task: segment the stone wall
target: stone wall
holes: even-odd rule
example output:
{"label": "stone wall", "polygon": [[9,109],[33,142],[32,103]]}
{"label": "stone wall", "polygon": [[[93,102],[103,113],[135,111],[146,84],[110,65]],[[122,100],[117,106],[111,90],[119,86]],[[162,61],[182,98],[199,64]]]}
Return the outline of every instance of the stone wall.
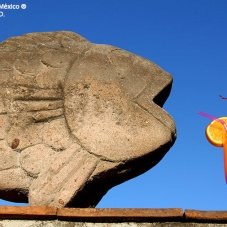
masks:
{"label": "stone wall", "polygon": [[51,207],[0,207],[0,227],[40,227],[44,226],[51,227],[107,227],[145,227],[160,226],[164,227],[187,226],[192,226],[201,227],[206,226],[210,227],[219,226],[227,226],[227,211],[207,211],[187,210],[183,211],[182,209],[96,209],[86,208],[82,209],[62,208],[59,209]]}
{"label": "stone wall", "polygon": [[44,227],[42,226],[51,227],[154,227],[160,227],[158,226],[165,227],[178,227],[176,226],[183,227],[213,227],[218,227],[227,226],[227,224],[207,223],[188,223],[170,222],[166,222],[160,223],[156,222],[148,223],[127,222],[121,223],[102,223],[82,222],[58,221],[59,220],[47,221],[27,220],[3,220],[5,221],[0,221],[0,226],[3,227]]}

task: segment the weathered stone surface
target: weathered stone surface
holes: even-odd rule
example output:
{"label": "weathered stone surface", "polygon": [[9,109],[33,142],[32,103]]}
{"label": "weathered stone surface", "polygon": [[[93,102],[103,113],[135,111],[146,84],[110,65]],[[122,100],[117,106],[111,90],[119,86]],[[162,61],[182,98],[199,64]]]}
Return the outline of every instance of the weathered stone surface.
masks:
{"label": "weathered stone surface", "polygon": [[6,207],[2,206],[0,208],[0,219],[8,218],[9,219],[31,219],[35,220],[38,219],[42,219],[46,220],[52,218],[50,219],[55,219],[71,221],[96,222],[122,222],[133,221],[138,222],[142,221],[146,222],[165,221],[182,221],[184,216],[183,210],[178,208],[165,209],[107,209],[85,208],[60,208],[41,206],[30,206],[24,207],[14,206],[10,206]]}
{"label": "weathered stone surface", "polygon": [[39,227],[43,226],[48,227],[226,227],[227,225],[227,224],[196,223],[191,223],[171,222],[162,222],[164,223],[156,222],[148,223],[134,222],[114,223],[102,223],[82,222],[61,221],[55,220],[51,221],[29,220],[2,220],[4,221],[0,221],[0,226],[3,227],[21,227],[19,226],[28,227]]}
{"label": "weathered stone surface", "polygon": [[196,222],[200,221],[201,222],[208,222],[206,223],[212,222],[227,223],[227,212],[225,211],[205,211],[195,210],[191,210],[187,209],[189,210],[185,210],[185,218],[187,221]]}
{"label": "weathered stone surface", "polygon": [[176,136],[174,122],[167,112],[161,108],[169,94],[171,87],[172,79],[170,75],[151,62],[121,49],[107,45],[94,45],[82,37],[72,32],[51,32],[49,33],[35,33],[11,38],[0,44],[0,152],[2,156],[0,170],[0,197],[14,201],[28,201],[32,205],[46,205],[58,207],[72,206],[77,207],[88,207],[95,206],[105,193],[113,186],[144,172],[158,163],[173,144]]}
{"label": "weathered stone surface", "polygon": [[[216,227],[227,226],[226,217],[226,211],[202,211],[188,210],[184,213],[182,209],[178,209],[174,208],[170,209],[103,209],[85,208],[81,209],[77,208],[65,208],[43,207],[0,207],[0,227],[10,227],[14,226],[16,227],[25,226],[38,227],[42,226],[59,227],[94,227],[127,227],[148,227],[155,226],[176,227],[174,226],[187,227],[191,226],[200,227]],[[196,217],[196,219],[187,219],[187,213],[193,212],[192,216]],[[208,215],[210,219],[207,219]]]}
{"label": "weathered stone surface", "polygon": [[183,210],[178,208],[164,209],[104,209],[84,208],[80,209],[76,208],[61,208],[57,210],[57,217],[62,220],[80,221],[93,222],[130,222],[155,222],[160,221],[158,222],[169,221],[183,221]]}
{"label": "weathered stone surface", "polygon": [[40,206],[29,206],[25,207],[19,206],[1,206],[0,209],[0,219],[26,219],[24,220],[33,219],[33,220],[42,219],[47,220],[52,219],[56,219],[57,213],[57,208],[52,207]]}

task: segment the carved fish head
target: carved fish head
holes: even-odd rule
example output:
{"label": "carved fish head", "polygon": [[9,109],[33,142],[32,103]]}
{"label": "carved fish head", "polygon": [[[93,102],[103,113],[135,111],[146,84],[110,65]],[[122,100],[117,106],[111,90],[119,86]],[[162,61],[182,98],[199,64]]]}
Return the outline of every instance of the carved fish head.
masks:
{"label": "carved fish head", "polygon": [[171,76],[154,64],[149,61],[130,53],[115,47],[104,45],[93,45],[82,57],[74,62],[67,75],[65,80],[64,93],[65,99],[64,104],[66,121],[72,133],[88,151],[107,160],[114,161],[125,161],[137,158],[158,149],[165,144],[174,141],[175,133],[175,126],[173,121],[166,111],[160,107],[167,97],[170,90],[172,80]]}
{"label": "carved fish head", "polygon": [[[14,156],[10,164],[0,166],[0,177],[5,178],[8,174],[25,178],[24,182],[17,186],[23,192],[19,196],[14,194],[13,200],[26,197],[28,192],[30,194],[29,201],[34,205],[43,205],[66,206],[74,200],[74,206],[87,206],[94,205],[110,187],[145,171],[158,163],[175,141],[176,131],[174,121],[162,106],[169,94],[172,82],[172,77],[152,62],[116,47],[105,45],[95,45],[75,33],[67,32],[54,32],[50,33],[34,33],[10,39],[0,44],[0,148],[2,155]],[[15,191],[15,183],[1,183],[0,187],[1,195],[6,198],[5,190]],[[103,185],[103,190],[96,195],[89,189],[100,184]],[[90,201],[83,202],[83,198],[89,195]],[[61,204],[58,201],[57,197],[61,197]],[[46,179],[53,179],[50,184]],[[107,180],[108,176],[114,179]]]}

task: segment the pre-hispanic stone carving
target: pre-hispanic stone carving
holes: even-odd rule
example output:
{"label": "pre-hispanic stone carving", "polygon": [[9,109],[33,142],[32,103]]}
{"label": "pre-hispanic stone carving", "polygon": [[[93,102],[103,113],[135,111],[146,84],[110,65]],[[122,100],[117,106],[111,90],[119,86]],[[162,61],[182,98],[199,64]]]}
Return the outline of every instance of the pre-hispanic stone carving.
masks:
{"label": "pre-hispanic stone carving", "polygon": [[71,32],[51,32],[49,33],[35,33],[11,38],[0,44],[0,197],[7,200],[23,202],[29,201],[30,205],[46,205],[60,207],[68,206],[81,207],[95,206],[105,193],[113,186],[144,172],[158,163],[175,141],[175,124],[169,115],[160,107],[169,95],[172,79],[170,75],[151,62],[121,49],[107,45],[96,45],[89,42],[81,36]]}

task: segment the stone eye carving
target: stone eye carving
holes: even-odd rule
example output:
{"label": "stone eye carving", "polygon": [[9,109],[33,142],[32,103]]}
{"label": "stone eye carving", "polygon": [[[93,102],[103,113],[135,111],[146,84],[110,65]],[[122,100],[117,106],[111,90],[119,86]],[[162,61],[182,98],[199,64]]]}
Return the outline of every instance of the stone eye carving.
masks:
{"label": "stone eye carving", "polygon": [[174,122],[167,112],[161,108],[170,92],[172,80],[171,76],[156,65],[149,61],[119,48],[107,45],[95,45],[73,32],[52,32],[48,33],[34,33],[11,38],[0,44],[0,152],[1,156],[0,165],[0,197],[8,200],[22,202],[28,201],[32,205],[44,205],[60,207],[91,207],[96,205],[102,197],[111,187],[146,171],[158,163],[173,144],[176,136]]}

